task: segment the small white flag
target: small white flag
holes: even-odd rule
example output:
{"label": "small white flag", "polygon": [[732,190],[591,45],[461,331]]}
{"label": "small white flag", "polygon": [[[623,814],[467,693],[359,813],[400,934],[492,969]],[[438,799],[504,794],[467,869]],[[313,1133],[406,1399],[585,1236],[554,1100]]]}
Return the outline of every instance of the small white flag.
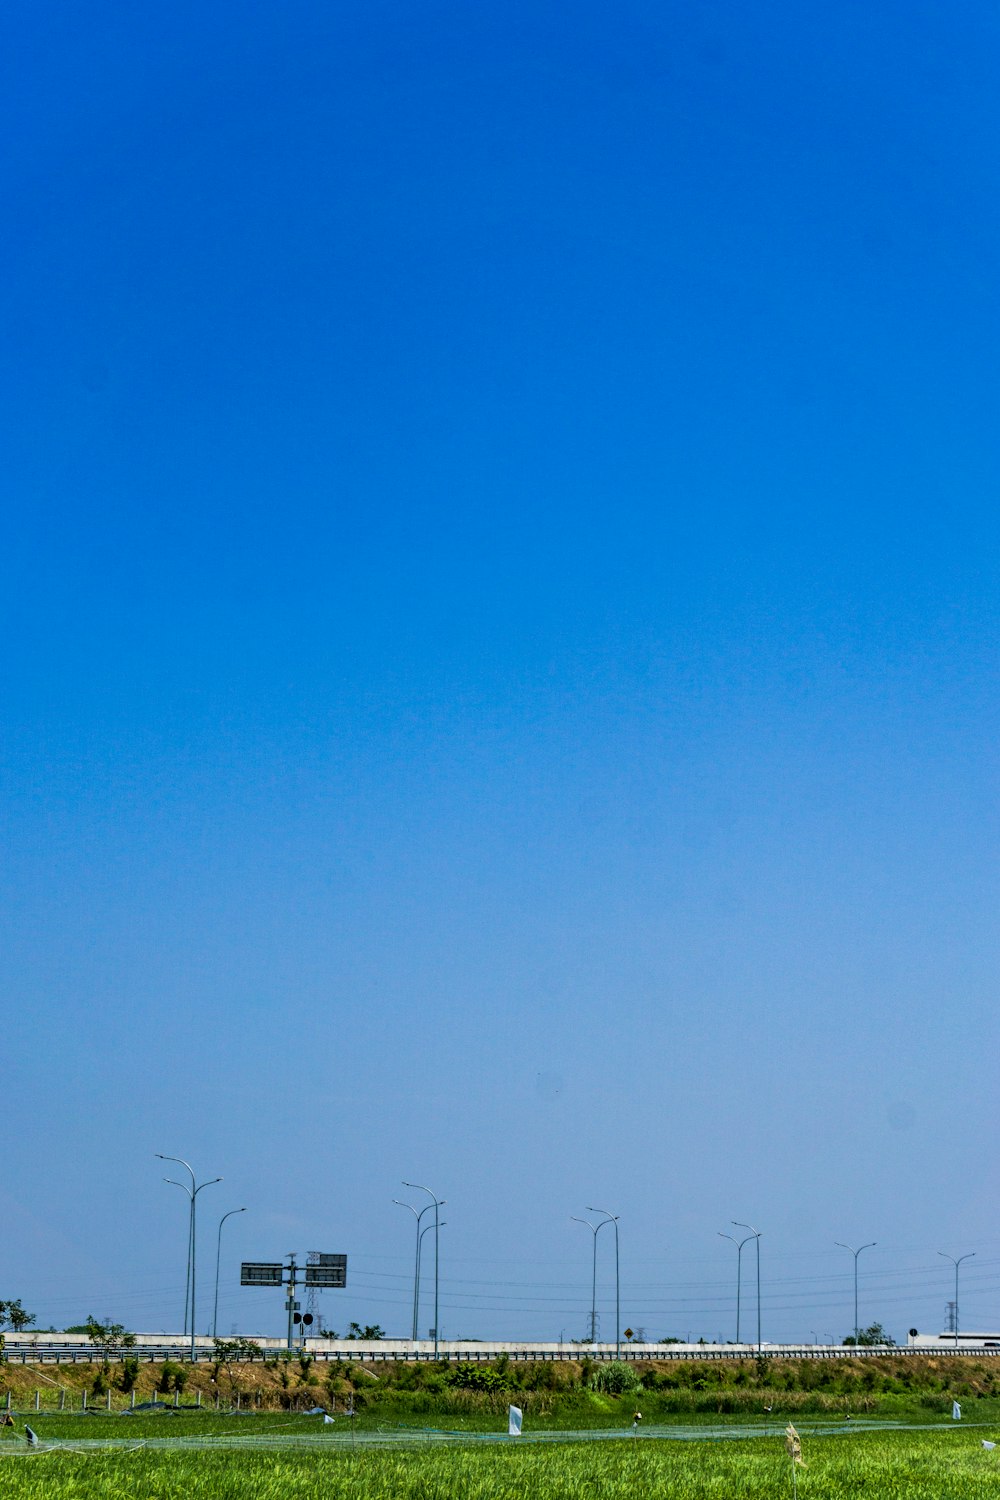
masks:
{"label": "small white flag", "polygon": [[982,1447],[986,1450],[991,1451],[995,1449],[996,1445],[994,1442],[986,1440],[982,1440]]}
{"label": "small white flag", "polygon": [[521,1435],[522,1425],[522,1413],[521,1409],[511,1404],[508,1413],[508,1435],[514,1436]]}
{"label": "small white flag", "polygon": [[961,1420],[961,1408],[958,1401],[953,1401],[952,1416],[953,1420]]}

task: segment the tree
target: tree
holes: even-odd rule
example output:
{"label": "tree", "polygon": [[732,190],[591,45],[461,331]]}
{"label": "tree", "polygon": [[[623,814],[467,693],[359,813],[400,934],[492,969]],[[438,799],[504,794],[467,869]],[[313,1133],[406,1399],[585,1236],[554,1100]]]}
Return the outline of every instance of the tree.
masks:
{"label": "tree", "polygon": [[133,1348],[136,1342],[136,1335],[126,1330],[124,1325],[110,1322],[102,1323],[89,1315],[85,1327],[88,1337],[95,1348],[100,1350],[105,1361],[109,1360],[110,1356],[123,1350]]}
{"label": "tree", "polygon": [[182,1392],[187,1382],[188,1372],[183,1365],[168,1359],[161,1364],[160,1377],[156,1389],[160,1394],[165,1394],[175,1390],[179,1393]]}
{"label": "tree", "polygon": [[231,1392],[235,1393],[238,1388],[237,1381],[237,1374],[234,1370],[233,1366],[244,1361],[254,1362],[256,1358],[264,1356],[260,1343],[242,1336],[230,1339],[221,1339],[217,1338],[213,1339],[215,1358],[214,1376],[217,1380],[223,1366],[229,1381]]}
{"label": "tree", "polygon": [[361,1340],[376,1341],[384,1339],[385,1334],[380,1325],[367,1325],[363,1327],[356,1322],[352,1321],[349,1326],[349,1331],[344,1337],[348,1340]]}
{"label": "tree", "polygon": [[843,1346],[876,1346],[895,1347],[895,1340],[889,1335],[880,1322],[874,1322],[868,1327],[859,1331],[856,1341],[853,1333],[843,1339]]}
{"label": "tree", "polygon": [[239,1359],[241,1352],[239,1339],[220,1339],[216,1337],[213,1341],[215,1357],[215,1367],[214,1372],[216,1380],[224,1367],[232,1389],[236,1388],[232,1366],[233,1362]]}
{"label": "tree", "polygon": [[0,1300],[0,1328],[8,1323],[14,1332],[19,1332],[36,1321],[35,1315],[27,1312],[23,1307],[19,1298],[11,1300]]}

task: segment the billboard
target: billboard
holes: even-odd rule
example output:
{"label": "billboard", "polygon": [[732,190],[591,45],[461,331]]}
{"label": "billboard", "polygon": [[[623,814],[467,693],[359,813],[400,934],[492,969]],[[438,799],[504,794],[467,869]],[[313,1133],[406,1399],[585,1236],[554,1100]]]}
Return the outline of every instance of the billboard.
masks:
{"label": "billboard", "polygon": [[346,1287],[347,1254],[319,1254],[318,1263],[307,1265],[305,1269],[305,1284],[318,1287],[341,1288]]}
{"label": "billboard", "polygon": [[282,1286],[284,1267],[282,1263],[255,1263],[243,1262],[241,1266],[241,1286]]}

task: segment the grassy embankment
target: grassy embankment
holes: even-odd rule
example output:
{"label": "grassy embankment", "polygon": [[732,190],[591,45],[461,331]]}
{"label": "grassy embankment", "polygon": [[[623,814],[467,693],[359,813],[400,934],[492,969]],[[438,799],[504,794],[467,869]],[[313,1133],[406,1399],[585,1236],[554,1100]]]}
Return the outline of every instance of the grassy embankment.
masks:
{"label": "grassy embankment", "polygon": [[[139,1364],[135,1379],[135,1401],[158,1400],[190,1406],[200,1397],[204,1409],[250,1406],[264,1410],[354,1409],[359,1427],[394,1422],[493,1428],[510,1401],[522,1407],[526,1420],[557,1428],[600,1427],[628,1421],[637,1402],[648,1422],[687,1417],[748,1419],[768,1413],[865,1414],[929,1420],[950,1414],[952,1399],[962,1400],[967,1419],[993,1419],[1000,1411],[1000,1360],[886,1355],[878,1359],[694,1361],[666,1361],[611,1367],[586,1361],[523,1365],[499,1360],[491,1364],[328,1364],[295,1358],[229,1365]],[[79,1410],[86,1390],[90,1407],[106,1407],[108,1386],[113,1411],[129,1406],[131,1398],[123,1365],[86,1364],[0,1365],[0,1407],[9,1391],[14,1409],[34,1410],[37,1391],[41,1409]]]}

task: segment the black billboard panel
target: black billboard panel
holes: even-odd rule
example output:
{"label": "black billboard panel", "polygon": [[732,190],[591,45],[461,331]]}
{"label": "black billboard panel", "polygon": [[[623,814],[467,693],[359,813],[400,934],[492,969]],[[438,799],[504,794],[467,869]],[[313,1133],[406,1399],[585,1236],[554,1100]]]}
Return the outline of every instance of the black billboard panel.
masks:
{"label": "black billboard panel", "polygon": [[305,1269],[305,1284],[318,1287],[341,1288],[346,1285],[347,1254],[320,1254],[317,1264],[307,1265]]}
{"label": "black billboard panel", "polygon": [[243,1262],[241,1266],[241,1286],[282,1286],[284,1267],[282,1263],[253,1263]]}

